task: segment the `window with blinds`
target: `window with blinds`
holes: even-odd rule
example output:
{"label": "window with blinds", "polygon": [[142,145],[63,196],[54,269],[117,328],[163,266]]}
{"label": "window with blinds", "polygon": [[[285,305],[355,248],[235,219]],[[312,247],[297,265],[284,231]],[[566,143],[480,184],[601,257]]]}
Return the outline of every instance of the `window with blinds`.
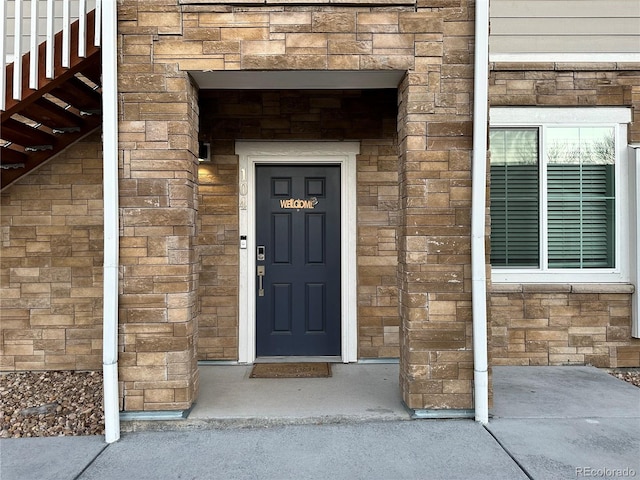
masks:
{"label": "window with blinds", "polygon": [[547,172],[548,250],[548,264],[550,268],[605,268],[614,266],[615,204],[614,172],[615,150],[614,132],[612,128],[584,127],[565,128],[546,128],[545,149]]}
{"label": "window with blinds", "polygon": [[490,133],[491,159],[490,171],[491,175],[490,203],[491,223],[491,264],[498,266],[539,266],[539,194],[538,129],[493,129]]}
{"label": "window with blinds", "polygon": [[574,268],[580,269],[597,268],[611,268],[615,266],[615,133],[613,127],[538,127],[534,128],[492,128],[490,133],[491,167],[490,209],[491,215],[491,264],[496,267],[551,269]]}

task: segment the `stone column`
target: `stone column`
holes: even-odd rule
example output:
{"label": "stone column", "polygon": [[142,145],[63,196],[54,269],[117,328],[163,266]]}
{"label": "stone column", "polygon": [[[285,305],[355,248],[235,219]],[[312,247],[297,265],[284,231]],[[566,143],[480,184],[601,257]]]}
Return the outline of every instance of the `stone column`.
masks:
{"label": "stone column", "polygon": [[401,322],[400,383],[404,402],[409,408],[417,410],[466,410],[472,408],[472,388],[473,366],[472,346],[470,252],[471,165],[472,127],[471,116],[473,79],[472,57],[473,9],[442,9],[440,18],[430,21],[431,31],[416,42],[416,69],[408,73],[399,88],[399,106],[398,125],[400,152],[399,173],[401,204],[398,277]]}
{"label": "stone column", "polygon": [[[121,289],[120,302],[119,372],[123,399],[122,408],[127,411],[189,409],[197,395],[198,375],[195,351],[197,328],[195,317],[197,282],[197,270],[193,245],[196,232],[197,196],[197,145],[198,115],[197,92],[185,72],[180,72],[176,65],[153,63],[153,39],[157,29],[162,28],[164,13],[156,14],[151,21],[133,5],[121,5],[119,13],[119,29],[122,54],[119,65],[120,123],[119,128],[121,157],[120,178],[121,245],[120,252]],[[175,22],[175,15],[165,13],[171,22]]]}

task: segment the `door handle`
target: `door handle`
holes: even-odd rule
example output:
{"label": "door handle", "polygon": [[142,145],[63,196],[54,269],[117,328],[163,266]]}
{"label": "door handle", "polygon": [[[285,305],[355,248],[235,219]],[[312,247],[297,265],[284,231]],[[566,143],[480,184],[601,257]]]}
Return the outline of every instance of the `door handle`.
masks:
{"label": "door handle", "polygon": [[258,294],[259,297],[264,297],[264,288],[263,281],[265,273],[265,266],[263,265],[259,265],[261,266],[257,266],[257,274],[259,283]]}

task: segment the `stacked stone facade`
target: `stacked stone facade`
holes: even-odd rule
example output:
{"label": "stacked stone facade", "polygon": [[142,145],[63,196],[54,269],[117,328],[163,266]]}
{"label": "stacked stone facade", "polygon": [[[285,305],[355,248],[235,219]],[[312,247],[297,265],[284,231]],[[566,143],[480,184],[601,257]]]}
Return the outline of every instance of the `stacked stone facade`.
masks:
{"label": "stacked stone facade", "polygon": [[2,310],[0,314],[0,369],[4,371],[37,370],[98,370],[102,363],[102,260],[103,256],[102,147],[100,135],[98,131],[64,152],[55,159],[3,191],[1,198],[1,228],[0,270]]}
{"label": "stacked stone facade", "polygon": [[[119,364],[122,410],[187,410],[198,397],[198,360],[237,360],[239,269],[238,160],[234,145],[236,140],[359,140],[357,163],[357,228],[358,358],[399,357],[401,397],[411,410],[473,409],[473,374],[470,243],[474,20],[473,2],[465,0],[433,0],[426,2],[368,2],[270,1],[264,4],[144,0],[120,2],[118,9],[119,82],[120,266]],[[102,280],[102,204],[100,139],[94,135],[2,192],[2,370],[97,369],[101,364]],[[543,364],[590,363],[602,366],[639,366],[640,344],[629,336],[631,286],[497,285],[489,286],[493,364]],[[493,64],[490,82],[491,106],[630,106],[635,109],[628,139],[640,142],[640,80],[637,65]],[[270,90],[199,89],[188,72],[297,71],[399,71],[402,78],[396,89]],[[198,164],[199,140],[210,144],[212,161]]]}
{"label": "stacked stone facade", "polygon": [[[120,375],[123,410],[176,410],[188,408],[197,396],[198,381],[196,359],[234,358],[237,354],[237,257],[236,204],[237,166],[232,141],[244,138],[314,140],[356,139],[362,144],[357,162],[358,194],[359,357],[400,357],[402,398],[410,408],[472,409],[472,387],[470,247],[470,181],[473,27],[474,12],[466,0],[439,0],[415,4],[363,3],[271,2],[265,5],[221,4],[170,0],[121,2],[118,8],[121,256],[120,261]],[[373,122],[349,108],[333,106],[350,101],[355,92],[332,92],[319,100],[310,92],[297,94],[297,100],[274,99],[259,91],[263,111],[238,131],[221,124],[208,126],[202,106],[208,96],[191,82],[188,71],[236,71],[240,70],[403,71],[404,79],[390,97],[396,103]],[[198,169],[198,136],[212,144],[213,162]],[[283,117],[273,118],[273,108],[294,108]],[[315,111],[329,113],[330,125],[318,120]]]}
{"label": "stacked stone facade", "polygon": [[232,142],[220,143],[214,142],[211,146],[211,162],[201,164],[199,170],[199,190],[198,233],[196,241],[196,251],[198,255],[199,275],[198,306],[198,333],[197,354],[199,360],[229,360],[234,361],[238,359],[238,291],[239,267],[238,240],[239,236],[238,195],[238,161]]}
{"label": "stacked stone facade", "polygon": [[154,45],[159,36],[183,31],[178,7],[167,2],[124,2],[118,6],[118,42],[122,53],[118,65],[120,165],[120,211],[121,215],[119,369],[124,410],[177,410],[189,408],[197,397],[198,383],[196,348],[198,331],[196,322],[198,271],[194,246],[196,233],[198,174],[197,154],[198,108],[197,89],[188,76],[176,64],[157,61]]}
{"label": "stacked stone facade", "polygon": [[564,284],[557,285],[541,284],[494,284],[491,293],[492,365],[591,365],[599,367],[637,367],[640,363],[640,341],[631,338],[631,294],[634,288],[630,285]]}
{"label": "stacked stone facade", "polygon": [[360,154],[357,158],[358,206],[358,244],[357,248],[358,262],[358,357],[362,359],[399,357],[399,325],[397,275],[398,202],[397,163],[398,164],[396,139],[362,140]]}
{"label": "stacked stone facade", "polygon": [[398,121],[400,153],[399,174],[401,210],[398,269],[401,321],[401,388],[405,403],[413,409],[466,409],[472,407],[472,359],[470,250],[471,170],[471,115],[473,76],[472,59],[473,9],[442,10],[431,22],[431,31],[418,51],[424,51],[425,58],[416,58],[415,70],[408,73],[399,89],[400,96]]}
{"label": "stacked stone facade", "polygon": [[[119,30],[124,54],[121,77],[135,92],[162,91],[163,82],[186,80],[186,71],[283,70],[397,70],[407,72],[398,92],[398,171],[386,174],[390,178],[399,174],[398,235],[391,241],[379,241],[367,251],[379,253],[397,242],[400,333],[401,385],[405,402],[412,408],[471,408],[471,357],[469,241],[473,10],[462,0],[448,1],[425,5],[353,6],[313,2],[307,6],[272,3],[264,5],[178,5],[174,2],[140,2],[121,5]],[[203,223],[200,234],[222,239],[223,245],[197,240],[202,260],[200,294],[205,291],[224,293],[220,303],[202,295],[199,306],[203,329],[223,339],[234,327],[233,289],[220,292],[220,279],[207,272],[205,265],[221,255],[228,260],[227,274],[234,266],[232,227]],[[139,104],[136,95],[122,94],[125,121],[139,121],[142,115],[183,124],[188,116],[189,104],[179,87],[175,90],[167,83],[164,91],[150,98],[155,103]],[[362,336],[359,348],[373,355],[388,355],[378,344],[395,341],[393,319],[370,317],[377,333]],[[360,287],[365,303],[388,303],[377,311],[391,314],[395,291],[387,274],[377,282],[375,298]],[[204,356],[233,355],[232,342],[202,338],[201,345],[209,345]],[[214,212],[207,221],[226,216],[224,205],[214,206],[206,191],[199,196],[205,210]],[[214,169],[222,169],[230,149],[219,145],[215,128],[212,133],[214,158],[219,151],[223,160],[214,160]],[[296,122],[287,138],[306,139],[318,137],[303,128],[315,126]],[[372,166],[371,154],[374,149],[364,142],[360,178],[367,178],[364,170]],[[171,152],[186,166],[185,151],[194,151],[192,145],[182,144]],[[363,203],[358,211],[364,221],[379,222]],[[374,188],[380,199],[380,186],[363,186],[372,200]],[[362,242],[372,243],[372,230],[363,230]],[[143,400],[132,408],[153,408]],[[141,333],[154,322],[138,324]],[[164,154],[152,147],[147,155]],[[393,186],[385,185],[388,195],[394,195]],[[366,264],[360,264],[360,273],[367,275]],[[361,305],[360,314],[366,315],[368,305]],[[364,322],[360,334],[369,333]],[[190,180],[194,170],[185,169]],[[324,138],[337,138],[329,133]]]}
{"label": "stacked stone facade", "polygon": [[528,63],[524,64],[492,63],[489,84],[490,105],[493,107],[506,106],[603,107],[609,106],[633,108],[633,120],[628,129],[628,143],[640,143],[640,64],[617,63],[580,63],[574,64],[552,63]]}
{"label": "stacked stone facade", "polygon": [[[586,364],[601,367],[640,367],[640,340],[631,337],[631,296],[635,287],[625,284],[557,284],[492,284],[491,292],[492,363],[496,365],[549,365]],[[588,107],[605,106],[628,107],[633,110],[633,121],[628,128],[628,143],[640,143],[640,64],[559,64],[555,63],[521,64],[491,64],[490,89],[490,106],[545,106]]]}

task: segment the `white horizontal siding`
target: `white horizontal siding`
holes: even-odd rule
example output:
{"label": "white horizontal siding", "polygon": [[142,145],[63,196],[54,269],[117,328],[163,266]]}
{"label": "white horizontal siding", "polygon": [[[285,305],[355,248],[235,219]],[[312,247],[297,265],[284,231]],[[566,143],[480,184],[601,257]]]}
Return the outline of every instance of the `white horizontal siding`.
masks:
{"label": "white horizontal siding", "polygon": [[609,35],[614,37],[620,35],[638,35],[640,31],[640,18],[624,17],[609,17],[568,19],[564,18],[543,18],[537,17],[533,18],[502,17],[491,19],[492,32],[505,32],[499,37],[515,37],[523,35],[523,32],[535,32],[541,36],[559,36],[563,37],[572,36],[581,37],[587,35]]}
{"label": "white horizontal siding", "polygon": [[557,17],[570,18],[610,16],[640,15],[640,3],[636,0],[490,0],[491,16],[508,17],[535,17],[550,18]]}
{"label": "white horizontal siding", "polygon": [[491,25],[490,44],[490,60],[495,61],[586,61],[590,62],[605,61],[609,62],[640,61],[640,0],[490,0]]}
{"label": "white horizontal siding", "polygon": [[495,49],[522,54],[533,53],[608,53],[612,55],[627,53],[636,53],[640,50],[633,44],[638,41],[638,36],[628,35],[589,35],[591,44],[588,52],[583,51],[585,40],[578,36],[547,35],[543,36],[520,35],[512,38],[500,37],[494,41]]}

